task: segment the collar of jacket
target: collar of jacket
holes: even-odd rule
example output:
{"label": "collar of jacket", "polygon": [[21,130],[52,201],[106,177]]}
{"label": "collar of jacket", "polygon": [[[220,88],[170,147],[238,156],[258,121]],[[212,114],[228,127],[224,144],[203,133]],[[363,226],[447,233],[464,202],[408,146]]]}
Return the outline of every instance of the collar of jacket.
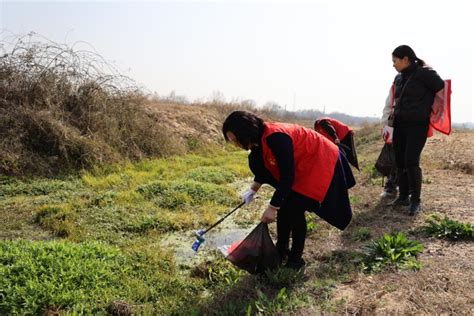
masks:
{"label": "collar of jacket", "polygon": [[403,70],[401,71],[402,79],[404,79],[411,75],[419,66],[419,64],[415,62]]}

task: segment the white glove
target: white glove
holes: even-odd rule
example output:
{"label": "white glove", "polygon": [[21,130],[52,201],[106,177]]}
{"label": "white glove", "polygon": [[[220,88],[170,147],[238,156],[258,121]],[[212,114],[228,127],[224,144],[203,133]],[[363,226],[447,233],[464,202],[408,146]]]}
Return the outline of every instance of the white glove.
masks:
{"label": "white glove", "polygon": [[256,193],[257,192],[252,189],[248,189],[247,191],[242,194],[242,201],[245,202],[246,205],[250,203],[255,197]]}

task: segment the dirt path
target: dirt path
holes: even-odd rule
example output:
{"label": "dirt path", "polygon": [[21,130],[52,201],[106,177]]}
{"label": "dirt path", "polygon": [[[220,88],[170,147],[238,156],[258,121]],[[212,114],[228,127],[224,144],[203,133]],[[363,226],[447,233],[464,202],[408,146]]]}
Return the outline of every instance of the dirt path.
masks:
{"label": "dirt path", "polygon": [[[474,179],[473,174],[474,140],[474,132],[456,131],[449,137],[436,135],[428,141],[422,156],[422,165],[424,176],[422,195],[423,212],[415,218],[410,217],[402,210],[394,210],[384,205],[388,202],[378,199],[382,189],[379,185],[373,185],[365,175],[358,173],[358,186],[352,190],[351,195],[357,197],[354,206],[354,218],[349,228],[342,233],[330,229],[328,236],[308,238],[305,255],[310,263],[308,269],[309,276],[316,270],[320,259],[336,250],[358,250],[364,243],[354,240],[353,236],[362,227],[369,229],[373,238],[377,238],[385,232],[402,231],[410,233],[418,227],[423,226],[428,215],[433,213],[463,222],[474,223]],[[396,271],[373,275],[359,273],[350,280],[333,288],[331,303],[336,313],[365,314],[420,314],[474,314],[474,244],[467,242],[451,242],[417,236],[409,237],[421,241],[426,248],[419,258],[424,267],[419,271]],[[379,149],[377,144],[367,150],[368,156],[374,159]],[[303,309],[298,314],[306,314],[311,313],[310,309]]]}

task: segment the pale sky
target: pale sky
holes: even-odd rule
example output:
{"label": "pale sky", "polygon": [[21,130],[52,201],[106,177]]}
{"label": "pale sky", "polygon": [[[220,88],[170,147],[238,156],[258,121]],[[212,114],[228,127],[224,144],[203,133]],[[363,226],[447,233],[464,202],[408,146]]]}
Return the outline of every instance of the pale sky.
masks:
{"label": "pale sky", "polygon": [[317,1],[219,1],[207,2],[187,1],[175,2],[153,1],[0,1],[0,26],[2,39],[12,34],[23,35],[33,31],[55,42],[72,45],[78,41],[86,42],[104,58],[149,90],[165,96],[174,91],[178,95],[185,95],[190,101],[209,99],[215,91],[222,92],[227,101],[252,99],[259,105],[274,101],[289,110],[312,109],[343,112],[350,115],[380,117],[386,96],[396,72],[392,66],[391,53],[397,45],[407,44],[445,79],[452,79],[452,122],[474,122],[473,104],[474,94],[474,41],[471,36],[474,24],[469,2],[456,0],[408,1],[404,0],[382,1],[321,0]]}

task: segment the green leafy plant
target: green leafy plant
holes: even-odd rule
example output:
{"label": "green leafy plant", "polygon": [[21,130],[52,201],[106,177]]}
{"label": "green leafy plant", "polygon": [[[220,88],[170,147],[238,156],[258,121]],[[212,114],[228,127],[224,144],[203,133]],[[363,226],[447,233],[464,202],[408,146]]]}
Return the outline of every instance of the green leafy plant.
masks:
{"label": "green leafy plant", "polygon": [[417,270],[421,268],[421,264],[416,259],[417,255],[423,251],[423,245],[417,241],[410,240],[401,232],[389,234],[385,233],[382,237],[374,241],[366,247],[366,256],[364,264],[365,271],[373,272],[377,272],[387,267],[411,269]]}
{"label": "green leafy plant", "polygon": [[269,270],[265,272],[266,280],[268,283],[274,287],[284,287],[289,288],[296,284],[303,282],[304,276],[304,271],[298,271],[288,268],[282,267],[274,271],[269,271]]}
{"label": "green leafy plant", "polygon": [[222,258],[219,258],[213,262],[211,266],[208,267],[207,274],[208,279],[213,286],[230,286],[238,283],[244,274],[242,270],[236,268],[228,261]]}
{"label": "green leafy plant", "polygon": [[255,310],[255,313],[260,314],[269,314],[269,315],[281,312],[285,309],[288,304],[289,300],[289,296],[286,288],[284,287],[279,290],[277,294],[273,299],[269,297],[261,290],[257,290],[258,299],[253,302],[253,304],[249,305],[246,311],[246,315],[251,315],[253,311],[251,310]]}
{"label": "green leafy plant", "polygon": [[316,227],[316,223],[313,221],[308,221],[307,224],[307,232],[310,233],[314,231]]}
{"label": "green leafy plant", "polygon": [[307,212],[305,216],[306,216],[307,226],[307,233],[311,233],[319,229],[320,227],[319,223],[316,220],[316,215],[312,213]]}
{"label": "green leafy plant", "polygon": [[425,234],[439,238],[447,239],[455,241],[460,240],[474,240],[474,231],[473,226],[469,223],[464,223],[450,219],[445,216],[442,220],[439,216],[433,215],[427,221],[428,225],[421,228]]}

